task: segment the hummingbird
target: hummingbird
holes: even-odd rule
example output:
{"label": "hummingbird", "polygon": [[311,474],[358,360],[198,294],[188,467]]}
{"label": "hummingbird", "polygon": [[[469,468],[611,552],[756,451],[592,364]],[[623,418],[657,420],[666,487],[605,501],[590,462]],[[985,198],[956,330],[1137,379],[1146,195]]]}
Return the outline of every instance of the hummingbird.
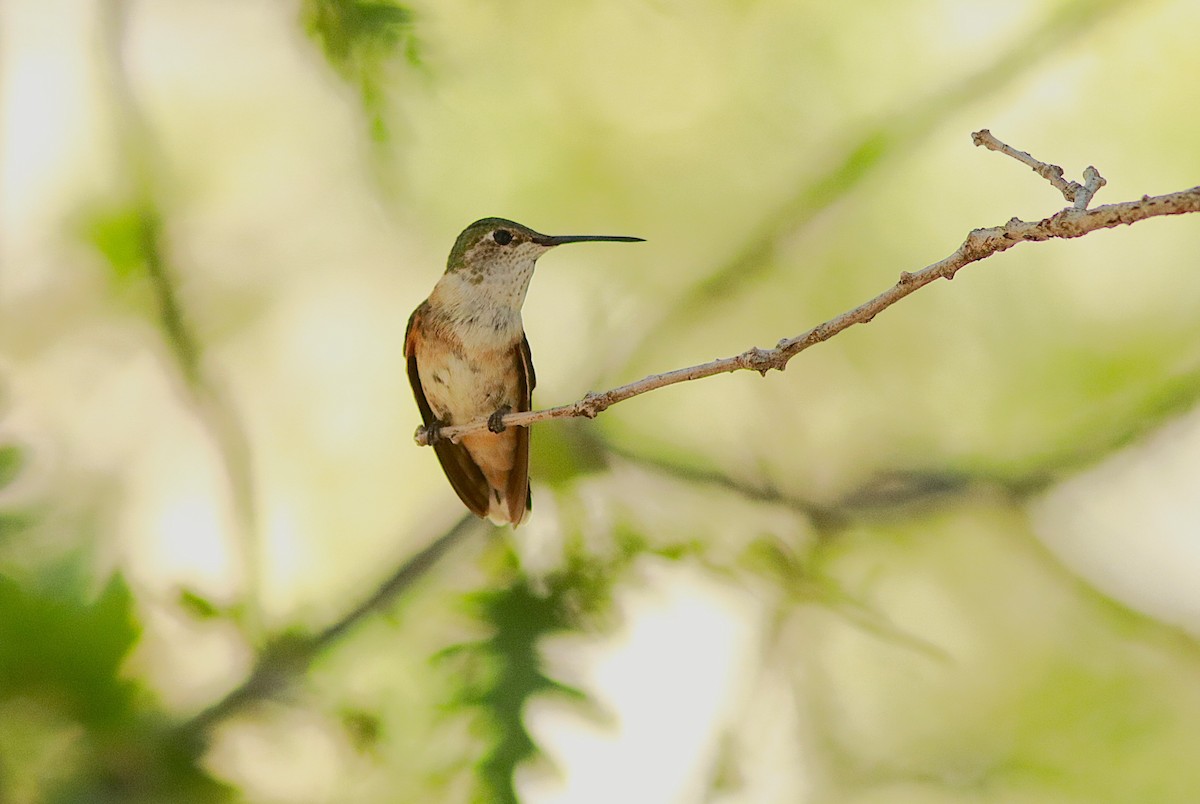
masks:
{"label": "hummingbird", "polygon": [[[523,426],[505,427],[501,419],[508,412],[529,411],[536,378],[521,312],[538,257],[561,244],[592,241],[641,242],[638,237],[591,235],[545,235],[510,220],[492,217],[473,222],[459,235],[449,255],[447,267],[428,298],[417,307],[409,319],[405,339],[407,373],[430,442],[453,489],[475,515],[517,527],[528,515],[532,504],[529,486],[529,429]],[[455,443],[438,435],[441,427],[467,423],[485,416],[489,417],[488,430],[464,435]]]}

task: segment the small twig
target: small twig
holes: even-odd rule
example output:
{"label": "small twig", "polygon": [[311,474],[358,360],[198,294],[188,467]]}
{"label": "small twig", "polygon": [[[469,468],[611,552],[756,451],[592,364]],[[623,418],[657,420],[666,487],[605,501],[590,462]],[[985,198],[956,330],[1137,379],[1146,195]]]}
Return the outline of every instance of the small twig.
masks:
{"label": "small twig", "polygon": [[1078,204],[1082,194],[1086,192],[1086,186],[1064,179],[1064,169],[1058,165],[1042,162],[1026,152],[1012,147],[994,137],[988,129],[983,129],[972,134],[974,144],[1006,155],[1026,165],[1060,191],[1068,203],[1076,204],[1077,208],[1086,208],[1087,203],[1095,192],[1104,182],[1100,178],[1100,184],[1084,197],[1082,205]]}
{"label": "small twig", "polygon": [[[592,418],[613,405],[639,395],[673,384],[740,370],[753,370],[763,374],[773,369],[782,371],[792,356],[856,324],[867,323],[884,310],[921,287],[941,278],[952,279],[960,268],[1006,250],[1020,243],[1080,237],[1091,232],[1161,216],[1200,212],[1200,185],[1184,191],[1087,209],[1069,207],[1040,221],[1028,222],[1014,217],[1002,226],[973,230],[953,254],[917,272],[902,272],[897,283],[871,300],[798,336],[780,341],[774,349],[753,348],[740,354],[648,377],[602,393],[590,393],[577,402],[543,410],[508,414],[501,419],[505,426],[525,426],[555,418],[582,417]],[[453,440],[488,427],[488,418],[481,418],[469,423],[441,428],[439,436]],[[419,426],[414,437],[419,445],[428,445],[426,429]]]}
{"label": "small twig", "polygon": [[1086,209],[1094,196],[1099,189],[1106,185],[1106,181],[1094,166],[1088,166],[1084,172],[1084,177],[1085,181],[1082,189],[1077,195],[1074,205],[1074,209]]}
{"label": "small twig", "polygon": [[1005,154],[1028,166],[1054,186],[1075,209],[1086,209],[1098,190],[1108,183],[1094,166],[1087,167],[1084,172],[1084,185],[1064,179],[1064,169],[1057,165],[1041,162],[1026,152],[1018,150],[997,139],[989,130],[984,129],[972,134],[974,144]]}

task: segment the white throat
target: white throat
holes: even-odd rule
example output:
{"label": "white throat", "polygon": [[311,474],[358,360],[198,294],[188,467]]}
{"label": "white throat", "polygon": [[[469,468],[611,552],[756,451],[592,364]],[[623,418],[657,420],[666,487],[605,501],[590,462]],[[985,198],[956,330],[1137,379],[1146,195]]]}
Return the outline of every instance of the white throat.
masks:
{"label": "white throat", "polygon": [[518,339],[523,330],[521,311],[535,267],[536,255],[514,255],[515,259],[502,266],[492,266],[490,270],[476,270],[465,268],[443,274],[430,296],[430,303],[449,319],[454,329],[464,340],[505,341]]}

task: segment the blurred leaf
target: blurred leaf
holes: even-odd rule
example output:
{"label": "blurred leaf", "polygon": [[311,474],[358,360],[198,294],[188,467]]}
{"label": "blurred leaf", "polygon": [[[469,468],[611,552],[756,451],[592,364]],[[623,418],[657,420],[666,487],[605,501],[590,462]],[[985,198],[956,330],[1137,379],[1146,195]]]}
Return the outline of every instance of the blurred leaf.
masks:
{"label": "blurred leaf", "polygon": [[23,456],[20,448],[12,445],[1,445],[0,450],[0,488],[10,484],[19,473],[23,462]]}
{"label": "blurred leaf", "polygon": [[[612,539],[620,557],[619,567],[627,566],[643,555],[651,555],[671,561],[678,561],[687,558],[692,558],[704,561],[706,546],[702,540],[696,539],[655,544],[628,522],[622,522],[615,525],[612,532]],[[617,565],[610,565],[613,570],[618,569]]]}
{"label": "blurred leaf", "polygon": [[536,479],[555,488],[567,487],[579,477],[603,471],[608,465],[604,446],[596,437],[589,423],[576,420],[569,420],[539,428],[531,441],[531,456],[530,465]]}
{"label": "blurred leaf", "polygon": [[358,88],[363,106],[368,115],[372,139],[380,143],[388,139],[384,66],[399,53],[410,66],[421,67],[419,48],[413,32],[413,13],[408,7],[381,0],[305,0],[301,12],[302,22],[307,32],[319,43],[328,62],[342,78]]}
{"label": "blurred leaf", "polygon": [[201,768],[199,758],[202,750],[200,746],[184,745],[162,740],[162,735],[151,723],[132,724],[110,743],[101,745],[92,765],[74,776],[68,783],[56,786],[52,793],[42,800],[67,803],[108,804],[219,804],[240,800],[234,788],[214,778]]}
{"label": "blurred leaf", "polygon": [[454,665],[457,685],[449,704],[477,711],[488,748],[474,765],[479,783],[478,799],[490,802],[517,802],[513,779],[518,767],[540,753],[522,719],[528,701],[546,693],[586,702],[585,693],[548,675],[543,666],[538,644],[546,637],[582,628],[610,610],[612,589],[632,560],[642,554],[630,540],[630,546],[607,558],[595,557],[578,546],[570,552],[562,569],[541,578],[532,578],[520,571],[511,548],[505,546],[500,573],[502,577],[495,586],[467,596],[468,609],[490,633],[485,639],[450,646],[435,657],[440,662]]}
{"label": "blurred leaf", "polygon": [[[332,66],[348,80],[355,79],[362,59],[385,57],[395,50],[400,43],[410,38],[413,16],[411,9],[382,0],[306,0],[302,12],[307,31],[318,40]],[[415,60],[415,52],[406,51],[406,56]]]}
{"label": "blurred leaf", "polygon": [[179,604],[186,612],[198,619],[214,619],[224,615],[223,611],[205,597],[189,589],[182,589],[179,594]]}
{"label": "blurred leaf", "polygon": [[121,664],[136,639],[140,630],[132,614],[132,599],[127,584],[116,575],[97,599],[89,602],[25,590],[13,580],[0,576],[0,696],[9,697],[16,695],[48,695],[66,707],[72,717],[91,728],[109,728],[124,719],[131,704],[131,686],[117,675]]}
{"label": "blurred leaf", "polygon": [[[202,741],[169,738],[166,714],[146,707],[148,697],[138,695],[136,686],[122,676],[122,666],[140,632],[129,587],[118,575],[92,600],[78,593],[79,586],[65,574],[46,589],[33,589],[0,575],[0,702],[8,713],[27,713],[36,723],[0,722],[0,739],[23,734],[42,739],[42,745],[23,744],[22,753],[41,762],[27,762],[28,768],[1,768],[21,778],[22,788],[35,783],[46,796],[37,800],[72,802],[214,802],[231,800],[233,789],[209,776],[199,765],[205,747]],[[71,744],[70,766],[63,768],[63,739]]]}
{"label": "blurred leaf", "polygon": [[748,570],[758,575],[766,577],[791,594],[811,581],[811,574],[805,567],[802,558],[789,546],[782,543],[774,536],[763,536],[748,545],[740,557],[739,563]]}
{"label": "blurred leaf", "polygon": [[0,541],[28,527],[34,517],[29,512],[0,511]]}
{"label": "blurred leaf", "polygon": [[361,753],[369,752],[376,747],[381,738],[383,726],[382,718],[379,714],[358,709],[349,709],[341,713],[341,723],[354,748]]}
{"label": "blurred leaf", "polygon": [[130,204],[94,210],[85,216],[82,228],[83,240],[96,249],[107,261],[115,278],[123,282],[143,276],[147,266],[146,251],[149,220],[143,204]]}

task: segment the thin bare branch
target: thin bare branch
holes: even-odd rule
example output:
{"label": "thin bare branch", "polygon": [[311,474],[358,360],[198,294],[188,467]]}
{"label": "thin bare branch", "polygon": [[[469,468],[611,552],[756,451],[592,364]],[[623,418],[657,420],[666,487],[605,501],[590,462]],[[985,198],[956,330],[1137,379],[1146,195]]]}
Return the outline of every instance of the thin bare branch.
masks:
{"label": "thin bare branch", "polygon": [[[1069,207],[1043,220],[1028,222],[1014,217],[1004,225],[973,230],[951,255],[916,272],[902,272],[897,283],[874,298],[797,336],[780,341],[774,349],[753,348],[736,355],[647,377],[632,383],[600,393],[591,393],[574,403],[543,410],[508,414],[501,419],[505,426],[525,426],[555,418],[582,417],[592,418],[617,403],[666,386],[740,370],[753,370],[763,374],[773,369],[782,371],[796,354],[857,324],[868,323],[881,312],[918,289],[938,279],[952,279],[961,268],[1011,248],[1019,243],[1081,237],[1091,232],[1162,216],[1200,212],[1200,185],[1183,191],[1088,209]],[[489,419],[483,418],[469,423],[441,428],[440,437],[454,439],[487,428]],[[414,436],[418,444],[427,445],[429,441],[425,427],[420,427]]]}
{"label": "thin bare branch", "polygon": [[[1060,166],[1040,161],[1027,152],[1016,149],[994,137],[988,129],[983,129],[972,134],[974,144],[1006,155],[1026,165],[1062,193],[1068,203],[1077,204],[1080,194],[1085,192],[1085,187],[1075,182],[1064,179],[1064,169]],[[1087,196],[1081,208],[1085,208],[1090,196]]]}
{"label": "thin bare branch", "polygon": [[1097,191],[1107,183],[1094,166],[1088,166],[1084,172],[1084,184],[1083,188],[1077,195],[1074,205],[1075,209],[1086,209]]}

